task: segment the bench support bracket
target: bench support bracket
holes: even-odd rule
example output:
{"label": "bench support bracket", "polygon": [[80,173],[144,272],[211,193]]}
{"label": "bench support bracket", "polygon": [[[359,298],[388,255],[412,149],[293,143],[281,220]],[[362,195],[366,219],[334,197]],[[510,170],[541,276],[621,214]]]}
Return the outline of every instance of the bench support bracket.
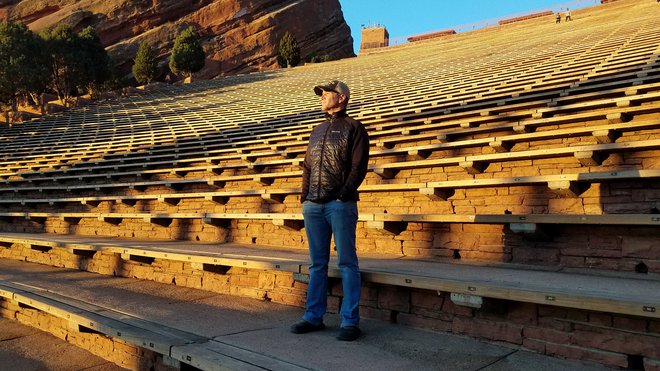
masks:
{"label": "bench support bracket", "polygon": [[407,222],[399,221],[367,221],[367,227],[371,229],[375,229],[379,230],[388,234],[397,235],[401,233],[407,229]]}
{"label": "bench support bracket", "polygon": [[462,306],[479,309],[483,306],[483,299],[481,296],[469,295],[470,294],[451,293],[450,298],[453,303],[457,305]]}

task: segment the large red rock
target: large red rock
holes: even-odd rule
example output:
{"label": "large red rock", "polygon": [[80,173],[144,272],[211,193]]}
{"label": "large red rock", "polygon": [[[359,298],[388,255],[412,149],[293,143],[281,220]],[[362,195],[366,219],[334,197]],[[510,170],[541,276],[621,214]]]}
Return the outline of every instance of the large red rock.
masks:
{"label": "large red rock", "polygon": [[69,23],[76,31],[92,25],[112,57],[117,60],[122,70],[128,73],[140,42],[146,40],[156,49],[162,63],[166,65],[173,42],[178,30],[190,24],[196,28],[202,40],[207,56],[206,67],[196,75],[203,77],[249,72],[277,67],[276,57],[279,40],[286,31],[290,31],[298,40],[303,60],[312,54],[329,55],[330,59],[338,59],[354,55],[350,30],[344,19],[338,0],[292,0],[286,1],[262,0],[23,0],[0,0],[0,14],[4,13],[9,19],[22,21],[35,32],[60,23]]}

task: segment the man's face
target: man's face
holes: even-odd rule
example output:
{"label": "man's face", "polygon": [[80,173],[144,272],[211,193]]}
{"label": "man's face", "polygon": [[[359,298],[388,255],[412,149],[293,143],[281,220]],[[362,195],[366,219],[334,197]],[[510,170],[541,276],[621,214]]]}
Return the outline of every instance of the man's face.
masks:
{"label": "man's face", "polygon": [[345,98],[344,96],[338,93],[331,91],[323,91],[322,96],[321,94],[322,109],[324,112],[333,113],[340,111],[342,107],[342,102],[344,102]]}

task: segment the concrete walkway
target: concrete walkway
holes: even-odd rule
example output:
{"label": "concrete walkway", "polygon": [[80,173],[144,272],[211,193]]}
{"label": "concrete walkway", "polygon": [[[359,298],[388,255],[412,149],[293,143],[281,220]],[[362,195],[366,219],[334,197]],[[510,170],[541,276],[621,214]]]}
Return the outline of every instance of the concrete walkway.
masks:
{"label": "concrete walkway", "polygon": [[101,371],[119,371],[124,369],[52,335],[22,324],[14,320],[0,318],[0,370],[19,370],[23,371],[40,370],[78,370]]}
{"label": "concrete walkway", "polygon": [[199,335],[310,369],[331,370],[400,370],[404,369],[427,370],[606,370],[602,366],[552,358],[505,346],[482,342],[463,336],[429,332],[372,320],[364,320],[362,326],[365,336],[353,343],[340,342],[335,339],[338,323],[337,315],[329,315],[326,320],[328,327],[325,331],[303,335],[294,335],[289,332],[289,326],[300,318],[303,309],[261,301],[218,294],[210,292],[147,281],[113,277],[10,260],[0,260],[0,279],[45,289],[52,292],[116,310],[151,321]]}

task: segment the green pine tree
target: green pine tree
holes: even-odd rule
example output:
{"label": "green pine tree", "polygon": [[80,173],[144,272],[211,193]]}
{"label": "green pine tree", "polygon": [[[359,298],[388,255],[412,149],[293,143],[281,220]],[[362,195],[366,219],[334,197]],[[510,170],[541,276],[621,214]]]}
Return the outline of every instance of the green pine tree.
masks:
{"label": "green pine tree", "polygon": [[112,74],[110,66],[111,60],[95,31],[93,27],[89,26],[80,32],[77,36],[76,42],[79,46],[79,53],[81,58],[78,62],[79,73],[81,74],[77,87],[80,91],[86,91],[93,95],[103,83],[109,80]]}
{"label": "green pine tree", "polygon": [[20,95],[26,97],[37,95],[44,91],[50,78],[50,64],[42,40],[21,23],[0,22],[0,102],[10,105],[12,111],[17,111],[17,100]]}
{"label": "green pine tree", "polygon": [[45,42],[47,51],[50,55],[51,67],[52,67],[51,88],[57,93],[58,97],[63,104],[69,105],[75,89],[83,80],[83,76],[80,65],[83,58],[78,43],[78,38],[69,25],[61,24],[57,26],[46,30],[41,35]]}
{"label": "green pine tree", "polygon": [[300,49],[297,44],[297,40],[295,38],[291,33],[287,31],[284,35],[280,41],[278,51],[278,61],[281,67],[292,67],[297,65],[300,61]]}
{"label": "green pine tree", "polygon": [[77,92],[87,92],[94,94],[99,86],[110,79],[112,75],[111,60],[97,35],[92,27],[88,27],[78,34],[74,33],[70,26],[63,23],[55,27],[45,30],[41,35],[46,43],[46,48],[50,56],[52,71],[51,87],[57,94],[60,100],[69,106],[71,99]]}
{"label": "green pine tree", "polygon": [[140,84],[148,84],[156,78],[158,74],[158,67],[156,57],[154,51],[146,41],[142,41],[139,46],[133,65],[132,71],[135,78]]}
{"label": "green pine tree", "polygon": [[205,54],[200,42],[192,27],[191,26],[179,33],[175,40],[169,64],[170,70],[175,73],[181,73],[188,77],[194,73],[202,69],[205,63]]}

